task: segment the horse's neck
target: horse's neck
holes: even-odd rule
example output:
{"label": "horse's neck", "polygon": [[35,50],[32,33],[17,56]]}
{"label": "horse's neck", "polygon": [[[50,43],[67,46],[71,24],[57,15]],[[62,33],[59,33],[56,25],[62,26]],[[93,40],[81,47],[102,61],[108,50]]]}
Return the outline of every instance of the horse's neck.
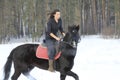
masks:
{"label": "horse's neck", "polygon": [[63,39],[64,42],[69,42],[70,40],[70,33],[69,35],[68,31]]}

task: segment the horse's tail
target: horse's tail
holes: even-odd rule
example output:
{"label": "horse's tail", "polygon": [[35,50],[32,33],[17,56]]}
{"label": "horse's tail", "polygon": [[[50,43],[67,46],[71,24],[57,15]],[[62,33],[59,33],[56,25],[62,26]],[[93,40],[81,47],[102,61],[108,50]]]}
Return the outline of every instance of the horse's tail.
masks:
{"label": "horse's tail", "polygon": [[8,57],[8,58],[4,66],[4,79],[2,80],[8,80],[10,73],[12,64],[13,56],[13,52],[14,54],[13,50]]}

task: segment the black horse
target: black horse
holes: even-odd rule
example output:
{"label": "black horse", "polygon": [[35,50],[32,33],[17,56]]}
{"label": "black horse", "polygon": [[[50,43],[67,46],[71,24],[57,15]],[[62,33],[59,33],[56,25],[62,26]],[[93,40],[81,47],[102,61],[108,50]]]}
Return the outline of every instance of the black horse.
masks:
{"label": "black horse", "polygon": [[[29,72],[35,67],[36,67],[46,70],[48,69],[48,60],[37,58],[35,54],[36,52],[36,50],[39,45],[40,44],[23,44],[25,45],[21,45],[12,50],[9,56],[8,57],[7,61],[4,67],[4,80],[8,80],[11,68],[12,62],[14,63],[14,67],[15,71],[12,77],[11,76],[11,80],[17,80],[21,73],[25,75],[26,77],[30,76]],[[64,40],[59,43],[59,49],[61,52],[61,56],[56,61],[55,59],[54,66],[55,70],[60,72],[60,80],[65,80],[65,79],[67,75],[71,76],[75,78],[75,80],[79,80],[79,78],[77,74],[71,71],[72,68],[74,64],[74,59],[76,55],[77,45],[77,44],[79,41],[80,36],[79,35],[79,24],[78,26],[74,25],[68,27],[68,32],[67,32],[65,37],[62,39]],[[36,80],[35,79],[31,76],[34,79],[32,80]]]}

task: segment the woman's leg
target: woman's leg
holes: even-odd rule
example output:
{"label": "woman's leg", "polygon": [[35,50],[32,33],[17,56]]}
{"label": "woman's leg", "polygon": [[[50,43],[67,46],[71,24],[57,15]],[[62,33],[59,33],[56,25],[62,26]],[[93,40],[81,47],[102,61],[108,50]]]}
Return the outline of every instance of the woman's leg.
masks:
{"label": "woman's leg", "polygon": [[52,72],[54,72],[53,64],[54,62],[55,52],[56,54],[55,46],[55,42],[50,40],[47,40],[46,42],[48,50],[49,62],[49,66],[48,70]]}

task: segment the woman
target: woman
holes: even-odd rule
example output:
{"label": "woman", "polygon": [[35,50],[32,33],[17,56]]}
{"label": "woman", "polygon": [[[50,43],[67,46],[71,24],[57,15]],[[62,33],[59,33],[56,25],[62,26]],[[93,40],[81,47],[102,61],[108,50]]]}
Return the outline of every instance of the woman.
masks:
{"label": "woman", "polygon": [[57,34],[59,30],[64,37],[65,35],[65,34],[62,27],[62,21],[60,17],[60,11],[57,9],[55,9],[50,15],[49,20],[47,24],[46,33],[46,43],[48,50],[49,62],[49,66],[48,70],[52,72],[54,72],[53,63],[56,52],[56,46],[58,41],[60,41],[60,39],[57,35]]}

